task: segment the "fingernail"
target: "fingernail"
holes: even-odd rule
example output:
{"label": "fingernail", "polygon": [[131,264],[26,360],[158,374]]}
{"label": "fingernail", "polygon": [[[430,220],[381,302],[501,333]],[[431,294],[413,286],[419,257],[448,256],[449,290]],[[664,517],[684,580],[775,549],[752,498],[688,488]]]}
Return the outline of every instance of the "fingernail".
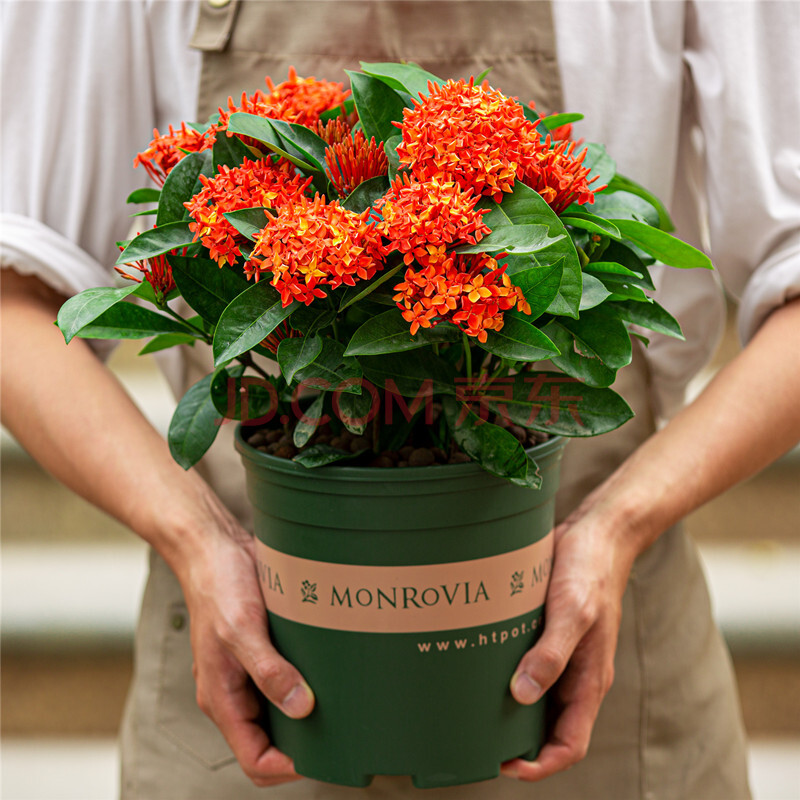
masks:
{"label": "fingernail", "polygon": [[301,718],[306,716],[312,709],[314,700],[314,696],[309,686],[304,682],[296,685],[283,700],[281,704],[282,709],[286,715],[292,718]]}
{"label": "fingernail", "polygon": [[512,680],[512,691],[516,699],[523,704],[534,704],[542,695],[542,687],[532,679],[530,675],[525,672],[518,672]]}

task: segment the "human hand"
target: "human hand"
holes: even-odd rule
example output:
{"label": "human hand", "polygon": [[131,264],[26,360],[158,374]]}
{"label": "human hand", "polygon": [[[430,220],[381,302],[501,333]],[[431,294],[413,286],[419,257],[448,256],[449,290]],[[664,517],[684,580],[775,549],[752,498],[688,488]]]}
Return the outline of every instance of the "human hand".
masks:
{"label": "human hand", "polygon": [[261,711],[258,690],[290,717],[299,718],[307,716],[314,707],[314,695],[298,671],[277,653],[268,638],[266,613],[257,579],[252,539],[242,530],[234,539],[227,535],[216,536],[206,546],[182,579],[191,625],[191,635],[198,706],[220,729],[246,775],[258,786],[269,786],[299,779],[291,760],[273,746],[259,722]]}
{"label": "human hand", "polygon": [[602,521],[602,515],[593,514],[591,502],[556,528],[554,565],[545,606],[545,627],[540,640],[522,659],[511,681],[512,695],[522,704],[533,704],[552,686],[548,699],[557,709],[557,715],[547,740],[535,761],[513,760],[503,765],[502,774],[527,781],[538,781],[575,764],[586,755],[593,726],[603,699],[613,683],[614,659],[621,616],[622,597],[635,553],[630,537],[623,536]]}

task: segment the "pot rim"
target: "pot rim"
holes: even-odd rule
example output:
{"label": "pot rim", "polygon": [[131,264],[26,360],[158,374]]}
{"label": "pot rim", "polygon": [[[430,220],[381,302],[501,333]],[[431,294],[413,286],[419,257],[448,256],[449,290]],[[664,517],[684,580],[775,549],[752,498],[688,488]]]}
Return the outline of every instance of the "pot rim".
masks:
{"label": "pot rim", "polygon": [[[243,425],[238,423],[235,430],[235,447],[238,452],[254,464],[264,468],[290,475],[301,475],[323,479],[357,480],[369,482],[436,480],[451,479],[455,477],[468,477],[482,472],[501,481],[505,479],[487,472],[476,462],[472,461],[456,464],[437,464],[428,466],[396,468],[392,470],[380,467],[331,465],[312,468],[306,467],[299,463],[262,452],[249,445],[243,436]],[[552,436],[549,440],[525,450],[533,459],[542,458],[555,454],[566,445],[565,437]]]}

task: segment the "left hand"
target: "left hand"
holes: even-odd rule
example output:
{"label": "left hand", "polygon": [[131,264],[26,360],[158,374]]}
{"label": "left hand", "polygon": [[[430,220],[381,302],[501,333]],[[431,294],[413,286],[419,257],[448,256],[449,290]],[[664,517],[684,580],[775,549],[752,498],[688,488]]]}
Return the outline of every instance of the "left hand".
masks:
{"label": "left hand", "polygon": [[526,705],[534,703],[551,687],[550,699],[560,709],[547,741],[534,762],[515,759],[503,765],[501,774],[527,781],[538,781],[575,764],[586,755],[593,727],[602,701],[612,685],[614,674],[614,659],[621,617],[622,597],[636,552],[629,537],[623,536],[602,520],[604,515],[592,513],[594,504],[591,497],[572,516],[556,528],[554,565],[546,601],[545,626],[540,640],[522,659],[511,681],[511,691],[517,701]]}

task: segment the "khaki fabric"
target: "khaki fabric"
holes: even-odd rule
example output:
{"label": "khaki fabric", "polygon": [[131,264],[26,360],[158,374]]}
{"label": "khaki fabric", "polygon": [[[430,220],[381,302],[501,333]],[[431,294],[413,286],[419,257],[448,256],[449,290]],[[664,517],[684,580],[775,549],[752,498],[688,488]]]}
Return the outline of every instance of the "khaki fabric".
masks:
{"label": "khaki fabric", "polygon": [[[601,709],[587,758],[577,766],[540,784],[526,784],[504,778],[473,785],[423,791],[414,789],[408,778],[378,777],[368,789],[352,789],[306,780],[269,789],[258,789],[244,776],[219,731],[196,707],[187,612],[178,583],[161,558],[154,553],[137,636],[135,673],[122,730],[122,800],[348,800],[423,797],[433,800],[574,800],[744,800],[748,797],[744,736],[729,656],[711,618],[708,594],[695,549],[679,527],[666,532],[635,564],[624,598],[614,684]],[[218,8],[204,2],[194,42],[204,53],[199,119],[224,104],[228,95],[261,88],[264,74],[281,81],[292,64],[303,74],[330,78],[361,60],[412,60],[442,76],[477,74],[492,65],[491,83],[547,110],[560,109],[560,86],[549,2],[526,2],[431,0],[310,0],[235,2]],[[654,430],[645,361],[636,341],[633,365],[620,372],[615,387],[636,411],[636,417],[620,429],[597,439],[571,441],[565,452],[556,517],[563,518]],[[250,526],[242,467],[232,445],[233,425],[225,425],[200,470],[246,527]],[[200,347],[185,352],[183,383],[186,388],[212,370],[210,353]]]}

